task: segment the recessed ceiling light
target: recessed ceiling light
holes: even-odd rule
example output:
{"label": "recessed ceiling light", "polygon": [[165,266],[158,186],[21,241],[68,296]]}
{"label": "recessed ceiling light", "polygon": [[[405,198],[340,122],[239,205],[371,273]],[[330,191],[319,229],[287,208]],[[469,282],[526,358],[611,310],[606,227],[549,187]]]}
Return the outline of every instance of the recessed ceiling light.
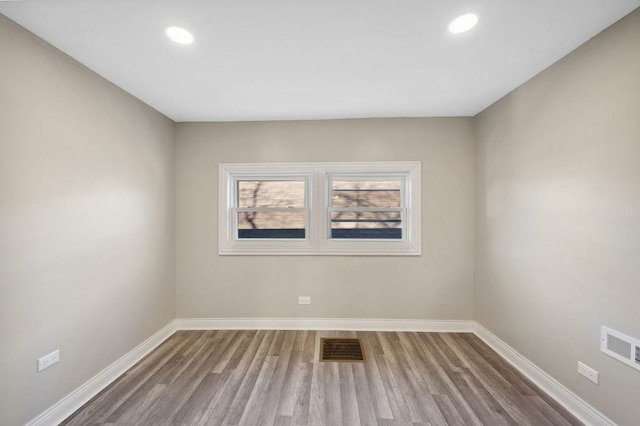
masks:
{"label": "recessed ceiling light", "polygon": [[478,16],[474,14],[470,13],[459,16],[451,21],[447,29],[452,33],[456,34],[465,32],[471,29],[477,24],[478,20]]}
{"label": "recessed ceiling light", "polygon": [[194,40],[194,36],[187,30],[183,28],[174,26],[166,29],[165,32],[168,37],[172,40],[178,43],[183,44],[192,44]]}

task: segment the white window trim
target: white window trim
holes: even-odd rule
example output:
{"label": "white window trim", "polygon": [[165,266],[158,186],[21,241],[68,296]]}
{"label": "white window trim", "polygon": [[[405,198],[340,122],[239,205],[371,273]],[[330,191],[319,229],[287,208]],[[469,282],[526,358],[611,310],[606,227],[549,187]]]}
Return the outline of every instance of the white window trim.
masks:
{"label": "white window trim", "polygon": [[[367,163],[271,163],[219,164],[219,255],[361,255],[408,256],[421,254],[420,162],[371,162]],[[329,183],[332,177],[343,178],[347,177],[402,178],[403,222],[403,238],[399,240],[372,240],[330,239],[329,209],[331,193]],[[306,180],[306,204],[309,212],[305,240],[289,239],[239,240],[235,238],[237,231],[235,215],[235,182],[239,179],[287,179]]]}
{"label": "white window trim", "polygon": [[[267,255],[272,254],[313,254],[316,250],[311,239],[314,234],[313,205],[313,172],[307,165],[293,164],[220,164],[219,213],[219,254],[226,254]],[[305,180],[305,205],[308,210],[307,225],[304,239],[289,239],[239,240],[234,237],[237,233],[237,225],[235,203],[236,192],[234,187],[239,179],[272,180]]]}

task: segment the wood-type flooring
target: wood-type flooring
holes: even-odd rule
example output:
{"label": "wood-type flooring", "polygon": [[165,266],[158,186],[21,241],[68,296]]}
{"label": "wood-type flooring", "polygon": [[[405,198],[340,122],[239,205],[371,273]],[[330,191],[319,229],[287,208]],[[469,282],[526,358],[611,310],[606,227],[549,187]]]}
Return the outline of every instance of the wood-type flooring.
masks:
{"label": "wood-type flooring", "polygon": [[[518,372],[472,333],[276,331],[220,330],[216,331],[178,331],[64,422],[67,426],[118,425],[332,425],[387,425],[530,425],[541,426],[582,424],[568,412]],[[320,337],[357,337],[361,339],[366,358],[364,363],[336,362],[318,362]]]}

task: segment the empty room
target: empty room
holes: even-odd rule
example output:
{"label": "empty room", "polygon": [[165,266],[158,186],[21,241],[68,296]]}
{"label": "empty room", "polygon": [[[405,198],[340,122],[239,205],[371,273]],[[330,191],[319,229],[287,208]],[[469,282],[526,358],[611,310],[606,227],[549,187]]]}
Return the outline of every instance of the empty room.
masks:
{"label": "empty room", "polygon": [[640,0],[478,0],[472,1],[258,0],[0,0],[0,426],[179,425],[338,425],[422,426],[431,425],[640,426]]}

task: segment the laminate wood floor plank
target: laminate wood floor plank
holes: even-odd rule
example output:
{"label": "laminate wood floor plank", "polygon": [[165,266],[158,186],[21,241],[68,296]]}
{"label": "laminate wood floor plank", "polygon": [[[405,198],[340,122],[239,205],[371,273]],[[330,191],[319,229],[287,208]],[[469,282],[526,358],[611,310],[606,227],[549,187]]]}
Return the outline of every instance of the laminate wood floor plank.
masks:
{"label": "laminate wood floor plank", "polygon": [[249,404],[251,395],[255,387],[267,357],[274,331],[266,331],[262,336],[257,351],[251,360],[246,359],[250,364],[243,377],[240,386],[224,419],[223,424],[238,425],[246,409],[252,408]]}
{"label": "laminate wood floor plank", "polygon": [[280,354],[280,349],[281,349],[286,331],[280,330],[278,330],[272,340],[272,343],[270,347],[268,352],[268,356],[276,356]]}
{"label": "laminate wood floor plank", "polygon": [[168,361],[185,345],[190,343],[188,333],[179,336],[175,335],[161,344],[158,348],[130,369],[92,399],[91,405],[81,412],[62,423],[71,426],[84,426],[88,424],[107,424],[106,418],[122,404],[129,400],[130,396],[148,381],[157,378]]}
{"label": "laminate wood floor plank", "polygon": [[[175,423],[200,424],[209,417],[212,409],[220,398],[221,391],[226,388],[230,377],[230,370],[225,371],[223,367],[242,341],[242,334],[234,331],[219,331],[212,343],[218,342],[217,346],[211,349],[209,354],[199,370],[190,379],[198,388],[192,387],[188,393],[188,397],[180,407],[171,420]],[[209,389],[215,389],[211,393]]]}
{"label": "laminate wood floor plank", "polygon": [[309,417],[309,424],[318,425],[325,424],[326,422],[327,405],[325,397],[325,388],[324,384],[327,364],[318,362],[312,364],[311,383],[310,388]]}
{"label": "laminate wood floor plank", "polygon": [[[385,359],[384,354],[376,354],[369,357],[375,357],[375,361],[379,372],[380,373],[381,385],[385,391],[391,412],[391,419],[397,422],[402,421],[409,422],[410,410],[403,397],[400,389],[392,374],[387,360]],[[378,420],[387,420],[390,418],[380,416]]]}
{"label": "laminate wood floor plank", "polygon": [[429,393],[433,395],[443,393],[445,386],[437,373],[439,367],[429,362],[421,346],[414,341],[413,336],[416,333],[400,333],[401,343],[404,349],[410,356],[412,368],[420,375],[424,384],[427,388]]}
{"label": "laminate wood floor plank", "polygon": [[469,424],[461,415],[458,410],[447,395],[442,395],[438,394],[433,396],[435,402],[438,406],[442,414],[445,418],[447,424],[453,426],[463,426]]}
{"label": "laminate wood floor plank", "polygon": [[497,353],[489,348],[485,343],[475,336],[471,334],[468,337],[465,333],[460,340],[464,340],[467,344],[475,349],[511,386],[514,389],[521,395],[526,396],[531,396],[537,394],[531,385],[531,383],[523,375],[503,361]]}
{"label": "laminate wood floor plank", "polygon": [[277,416],[278,407],[285,383],[285,378],[286,372],[289,366],[289,362],[293,348],[295,337],[295,332],[291,331],[282,331],[282,343],[279,349],[275,370],[272,378],[266,391],[266,397],[260,414],[261,424],[273,424]]}
{"label": "laminate wood floor plank", "polygon": [[265,360],[255,382],[239,423],[241,425],[255,425],[259,423],[261,410],[267,395],[266,393],[274,373],[278,357],[268,355]]}
{"label": "laminate wood floor plank", "polygon": [[393,415],[389,399],[385,390],[381,373],[380,372],[376,355],[370,354],[365,364],[364,362],[365,376],[368,381],[373,405],[376,416],[379,419],[393,419]]}
{"label": "laminate wood floor plank", "polygon": [[495,425],[518,426],[518,424],[497,400],[489,390],[485,383],[478,379],[470,369],[468,374],[463,376],[469,387],[479,400],[487,407]]}
{"label": "laminate wood floor plank", "polygon": [[212,425],[220,425],[224,424],[224,420],[227,416],[236,417],[239,411],[244,408],[238,402],[234,403],[244,381],[252,362],[255,357],[264,338],[266,332],[260,331],[256,333],[244,332],[244,341],[237,349],[228,365],[225,367],[225,371],[232,370],[231,365],[235,366],[231,374],[230,379],[223,393],[212,410],[210,416],[207,420],[207,424]]}
{"label": "laminate wood floor plank", "polygon": [[446,422],[432,395],[439,391],[427,382],[431,373],[422,367],[423,373],[417,365],[424,367],[424,363],[420,362],[415,347],[407,342],[405,333],[399,333],[398,338],[398,343],[402,349],[398,351],[400,360],[403,370],[407,372],[407,378],[416,398],[414,404],[421,409],[421,415],[423,420],[428,421],[435,426],[445,426]]}
{"label": "laminate wood floor plank", "polygon": [[[61,424],[68,426],[172,426],[219,425],[340,426],[373,425],[385,426],[450,425],[454,426],[485,425],[580,426],[580,422],[500,357],[477,337],[469,333],[452,333],[249,330],[178,331]],[[365,354],[366,362],[319,362],[319,343],[322,337],[360,338]]]}
{"label": "laminate wood floor plank", "polygon": [[301,380],[300,378],[304,373],[305,366],[302,360],[302,352],[306,338],[306,334],[300,331],[294,331],[294,340],[289,361],[284,378],[284,385],[279,403],[278,412],[280,416],[293,417],[294,406],[297,395],[297,388]]}
{"label": "laminate wood floor plank", "polygon": [[222,382],[228,378],[228,373],[207,373],[203,379],[199,382],[198,386],[186,402],[172,419],[174,423],[200,424],[207,414],[208,408],[212,400],[216,400],[216,394],[208,390],[220,388]]}
{"label": "laminate wood floor plank", "polygon": [[342,423],[346,425],[352,425],[361,424],[358,409],[354,379],[351,363],[339,363],[338,365],[339,371],[342,414]]}
{"label": "laminate wood floor plank", "polygon": [[424,362],[428,364],[435,372],[443,387],[443,394],[449,398],[462,418],[465,425],[481,425],[482,423],[473,410],[454,384],[450,375],[451,370],[445,369],[445,365],[439,362],[434,348],[430,346],[424,333],[412,333],[413,339],[423,356]]}
{"label": "laminate wood floor plank", "polygon": [[[212,366],[210,372],[218,374],[223,372],[227,368],[233,357],[238,351],[239,347],[245,342],[245,334],[241,331],[236,331],[232,330],[230,331],[226,331],[225,338],[226,346],[222,347],[218,350],[217,349],[218,355],[216,362]],[[232,368],[228,369],[232,371]]]}
{"label": "laminate wood floor plank", "polygon": [[579,426],[583,424],[556,401],[548,395],[540,390],[522,374],[500,358],[500,356],[476,336],[471,333],[458,335],[461,341],[465,342],[476,350],[488,364],[506,380],[513,388],[518,390],[522,396],[536,396],[543,400],[546,409],[549,409],[560,415],[569,424],[573,426]]}
{"label": "laminate wood floor plank", "polygon": [[400,350],[396,350],[400,345],[396,333],[378,333],[378,337],[382,346],[384,353],[383,355],[387,362],[389,376],[391,380],[395,381],[403,400],[407,407],[409,420],[413,422],[419,422],[423,421],[422,414],[423,411],[419,399],[410,383],[409,373],[402,363],[403,356]]}
{"label": "laminate wood floor plank", "polygon": [[327,425],[342,425],[342,411],[343,411],[341,390],[340,383],[340,377],[339,364],[335,362],[323,363],[326,365],[325,384],[326,417]]}
{"label": "laminate wood floor plank", "polygon": [[544,416],[550,423],[554,425],[571,426],[571,423],[564,418],[559,412],[552,408],[544,402],[544,400],[537,395],[533,396],[524,397],[525,403],[534,408]]}
{"label": "laminate wood floor plank", "polygon": [[295,389],[294,407],[292,419],[293,423],[297,425],[301,425],[308,424],[309,414],[310,392],[310,386],[312,371],[312,364],[308,363],[302,363],[300,373]]}
{"label": "laminate wood floor plank", "polygon": [[377,424],[376,420],[377,416],[373,401],[373,397],[370,388],[366,370],[363,364],[357,363],[353,363],[352,368],[354,380],[356,397],[360,422],[367,425],[373,424]]}
{"label": "laminate wood floor plank", "polygon": [[466,366],[481,383],[485,384],[484,388],[508,415],[517,425],[526,425],[528,422],[527,416],[512,399],[513,395],[517,394],[517,390],[502,376],[471,346],[464,339],[456,339],[448,335],[442,336],[446,342],[458,356],[464,362]]}
{"label": "laminate wood floor plank", "polygon": [[217,353],[214,348],[221,344],[221,339],[207,337],[193,352],[185,353],[185,357],[192,361],[186,361],[178,374],[174,376],[168,384],[163,397],[159,398],[148,410],[150,414],[145,418],[152,423],[160,423],[164,421],[176,422],[174,418],[179,412],[188,407],[189,401],[196,390],[207,375],[213,360],[217,357]]}

